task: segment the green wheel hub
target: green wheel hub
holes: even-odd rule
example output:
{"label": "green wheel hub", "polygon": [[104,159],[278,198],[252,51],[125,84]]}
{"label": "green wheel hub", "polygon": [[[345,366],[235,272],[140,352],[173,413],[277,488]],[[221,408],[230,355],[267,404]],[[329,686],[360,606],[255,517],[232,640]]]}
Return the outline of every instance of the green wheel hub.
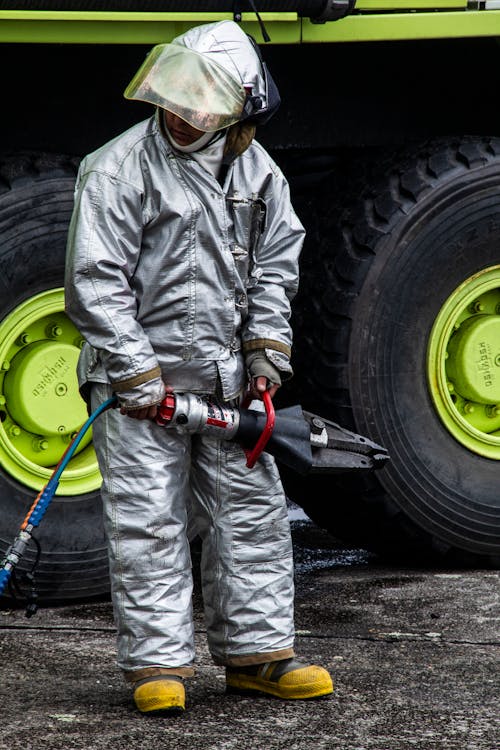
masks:
{"label": "green wheel hub", "polygon": [[[87,418],[86,407],[79,394],[76,376],[76,366],[83,338],[64,313],[64,293],[62,289],[54,289],[34,296],[14,309],[0,324],[0,463],[13,478],[31,488],[39,490],[45,485],[72,438]],[[102,484],[89,431],[61,478],[57,494],[66,495],[79,495],[96,490]]]}
{"label": "green wheel hub", "polygon": [[500,460],[500,266],[493,266],[479,272],[462,283],[444,303],[435,321],[429,340],[427,372],[430,391],[438,414],[452,436],[474,453],[491,459]]}

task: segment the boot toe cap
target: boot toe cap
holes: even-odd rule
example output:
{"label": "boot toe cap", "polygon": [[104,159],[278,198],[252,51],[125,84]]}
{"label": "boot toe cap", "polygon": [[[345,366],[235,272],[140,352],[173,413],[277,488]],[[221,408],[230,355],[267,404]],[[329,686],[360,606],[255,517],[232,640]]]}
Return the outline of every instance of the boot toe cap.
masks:
{"label": "boot toe cap", "polygon": [[134,701],[136,706],[141,713],[179,712],[185,710],[185,691],[182,682],[169,679],[157,679],[144,682],[136,687],[134,691]]}

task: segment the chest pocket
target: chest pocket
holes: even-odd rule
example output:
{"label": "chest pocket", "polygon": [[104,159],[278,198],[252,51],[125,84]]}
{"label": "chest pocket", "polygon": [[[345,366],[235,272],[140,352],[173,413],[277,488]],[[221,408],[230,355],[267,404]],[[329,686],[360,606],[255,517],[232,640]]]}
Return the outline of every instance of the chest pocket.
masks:
{"label": "chest pocket", "polygon": [[264,200],[260,197],[242,198],[237,192],[232,196],[228,196],[227,200],[230,208],[233,221],[235,242],[231,250],[237,271],[244,285],[248,287],[253,286],[257,283],[262,272],[258,265],[258,247],[260,238],[265,229],[267,208]]}

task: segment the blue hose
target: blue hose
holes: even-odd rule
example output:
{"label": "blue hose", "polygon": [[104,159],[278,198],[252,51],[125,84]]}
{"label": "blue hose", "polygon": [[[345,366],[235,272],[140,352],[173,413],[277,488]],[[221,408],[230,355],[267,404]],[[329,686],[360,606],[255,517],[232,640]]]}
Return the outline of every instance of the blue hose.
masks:
{"label": "blue hose", "polygon": [[15,567],[20,560],[32,536],[32,529],[38,526],[46,511],[57,489],[61,476],[86,433],[92,424],[103,412],[117,403],[117,398],[114,396],[101,404],[90,416],[78,432],[40,495],[32,511],[23,524],[12,544],[7,551],[0,567],[0,596],[2,595],[8,583],[10,577]]}
{"label": "blue hose", "polygon": [[78,432],[65,454],[63,459],[58,466],[43,491],[38,502],[28,520],[28,523],[35,527],[38,525],[44,514],[57,489],[62,474],[73,456],[81,441],[92,424],[101,413],[116,404],[117,400],[115,396],[102,403],[90,416]]}

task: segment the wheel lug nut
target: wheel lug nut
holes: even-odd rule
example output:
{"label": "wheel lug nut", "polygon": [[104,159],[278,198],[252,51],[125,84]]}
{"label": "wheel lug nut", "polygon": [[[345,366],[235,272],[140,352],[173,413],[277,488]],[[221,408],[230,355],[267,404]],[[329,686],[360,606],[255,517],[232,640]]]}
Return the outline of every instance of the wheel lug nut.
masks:
{"label": "wheel lug nut", "polygon": [[61,434],[61,440],[66,444],[68,444],[72,442],[76,437],[78,433],[74,432],[70,434]]}
{"label": "wheel lug nut", "polygon": [[53,338],[57,338],[61,336],[63,332],[62,328],[58,325],[53,325],[48,327],[47,332],[48,337]]}
{"label": "wheel lug nut", "polygon": [[473,404],[469,402],[466,402],[463,408],[465,413],[470,414],[474,412],[475,410],[475,408]]}
{"label": "wheel lug nut", "polygon": [[21,433],[21,428],[17,425],[12,425],[9,429],[9,434],[13,437],[18,437]]}
{"label": "wheel lug nut", "polygon": [[29,344],[31,341],[31,337],[28,333],[24,332],[19,336],[17,343],[22,346]]}
{"label": "wheel lug nut", "polygon": [[1,369],[4,371],[8,371],[10,368],[10,363],[8,360],[4,360],[1,365]]}
{"label": "wheel lug nut", "polygon": [[486,407],[486,410],[487,416],[491,418],[495,418],[500,416],[500,405],[490,405]]}
{"label": "wheel lug nut", "polygon": [[49,445],[47,440],[43,438],[41,439],[36,439],[32,441],[32,446],[34,450],[38,452],[43,451],[48,449]]}

